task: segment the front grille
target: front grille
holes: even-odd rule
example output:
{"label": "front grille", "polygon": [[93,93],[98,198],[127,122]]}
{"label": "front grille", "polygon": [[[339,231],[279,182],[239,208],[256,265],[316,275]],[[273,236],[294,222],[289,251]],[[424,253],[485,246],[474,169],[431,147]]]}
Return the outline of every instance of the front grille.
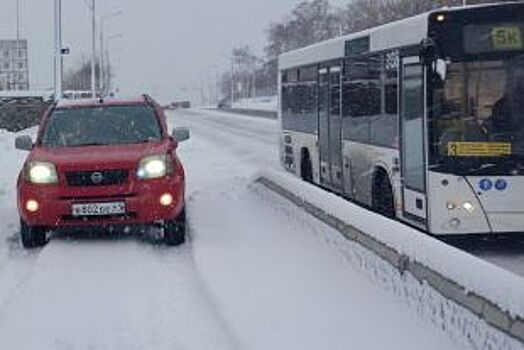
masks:
{"label": "front grille", "polygon": [[126,183],[128,179],[129,172],[126,170],[103,170],[101,171],[74,171],[66,172],[65,175],[68,186],[77,187],[103,186],[116,185],[120,185]]}

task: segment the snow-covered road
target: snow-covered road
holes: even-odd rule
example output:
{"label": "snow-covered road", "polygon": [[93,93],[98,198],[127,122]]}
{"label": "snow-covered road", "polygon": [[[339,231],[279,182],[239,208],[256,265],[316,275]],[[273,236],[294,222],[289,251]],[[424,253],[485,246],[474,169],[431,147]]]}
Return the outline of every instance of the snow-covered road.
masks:
{"label": "snow-covered road", "polygon": [[14,195],[15,177],[24,155],[12,150],[13,134],[0,133],[0,154],[7,163],[3,163],[0,183],[0,349],[366,349],[465,349],[466,345],[457,343],[419,318],[415,312],[373,283],[348,261],[341,251],[352,248],[336,232],[264,188],[251,183],[251,177],[260,169],[278,169],[276,121],[227,115],[214,112],[192,112],[174,112],[170,117],[172,124],[189,126],[192,131],[192,139],[179,148],[188,174],[188,211],[191,228],[191,243],[179,249],[165,248],[140,239],[126,238],[71,239],[57,238],[41,251],[25,252],[19,242]]}

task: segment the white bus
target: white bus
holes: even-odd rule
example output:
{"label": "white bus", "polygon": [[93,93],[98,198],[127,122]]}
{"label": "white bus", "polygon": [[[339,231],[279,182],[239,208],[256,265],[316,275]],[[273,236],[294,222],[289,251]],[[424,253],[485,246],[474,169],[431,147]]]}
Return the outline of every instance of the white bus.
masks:
{"label": "white bus", "polygon": [[324,42],[282,55],[279,59],[279,119],[281,123],[281,160],[284,167],[303,179],[333,191],[390,217],[394,217],[435,235],[494,234],[524,232],[524,3],[507,3],[494,5],[442,9]]}

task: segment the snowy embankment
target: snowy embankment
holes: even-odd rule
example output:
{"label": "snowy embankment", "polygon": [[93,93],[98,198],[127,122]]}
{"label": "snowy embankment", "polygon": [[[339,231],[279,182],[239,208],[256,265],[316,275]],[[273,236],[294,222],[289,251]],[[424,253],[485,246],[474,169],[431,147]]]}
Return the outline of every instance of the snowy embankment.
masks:
{"label": "snowy embankment", "polygon": [[[16,136],[24,134],[34,135],[36,130],[32,129],[19,134],[10,133],[4,130],[0,129],[0,154],[1,158],[0,183],[0,220],[2,228],[8,228],[9,232],[14,233],[17,229],[19,224],[15,206],[12,204],[16,202],[16,193],[14,190],[17,176],[23,164],[27,152],[16,151],[14,146]],[[0,267],[7,256],[7,248],[4,244],[0,244]],[[10,238],[1,236],[5,232],[0,232],[0,238],[6,239]]]}
{"label": "snowy embankment", "polygon": [[[506,348],[523,348],[524,338],[524,279],[514,274],[443,243],[395,221],[382,217],[313,186],[305,184],[290,175],[274,172],[265,172],[254,177],[260,182],[302,207],[319,219],[335,227],[348,238],[362,246],[369,254],[361,254],[357,257],[361,266],[369,275],[374,277],[384,286],[403,298],[419,312],[441,328],[456,336],[466,338],[478,348],[501,348],[501,343]],[[378,254],[382,263],[377,263],[376,258]]]}
{"label": "snowy embankment", "polygon": [[159,349],[218,350],[222,349],[279,350],[357,349],[362,350],[389,349],[460,350],[468,347],[451,339],[442,331],[425,323],[405,306],[352,267],[337,248],[350,245],[333,230],[259,184],[252,184],[250,178],[260,169],[278,169],[277,122],[259,118],[246,118],[217,113],[177,111],[170,116],[170,127],[185,125],[191,128],[192,139],[178,148],[187,172],[187,200],[191,239],[188,245],[175,249],[154,245],[145,237],[112,237],[93,239],[78,237],[54,237],[46,247],[28,252],[21,248],[16,217],[15,192],[16,174],[26,153],[13,151],[13,134],[1,141],[0,156],[12,162],[3,177],[9,195],[2,216],[13,223],[12,227],[0,226],[0,247],[7,258],[0,266],[0,349],[32,350]]}
{"label": "snowy embankment", "polygon": [[232,108],[237,109],[248,110],[252,110],[272,112],[276,112],[278,103],[277,100],[277,96],[268,96],[266,97],[248,98],[238,100],[238,101],[234,102]]}

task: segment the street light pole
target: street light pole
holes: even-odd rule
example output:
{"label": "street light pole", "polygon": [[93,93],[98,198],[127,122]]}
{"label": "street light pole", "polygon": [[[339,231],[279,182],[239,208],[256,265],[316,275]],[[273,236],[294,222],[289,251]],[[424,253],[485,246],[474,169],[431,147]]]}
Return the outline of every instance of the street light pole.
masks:
{"label": "street light pole", "polygon": [[54,12],[55,30],[55,45],[54,68],[54,81],[55,99],[59,100],[62,96],[62,54],[61,50],[62,48],[61,17],[61,0],[54,0],[54,6],[55,14]]}
{"label": "street light pole", "polygon": [[17,43],[20,39],[20,0],[17,0],[16,3],[16,37]]}
{"label": "street light pole", "polygon": [[102,94],[104,93],[106,88],[106,66],[108,63],[105,59],[105,21],[111,18],[121,15],[123,11],[119,11],[106,15],[102,16],[100,22],[100,72],[99,89]]}
{"label": "street light pole", "polygon": [[234,99],[235,85],[234,87],[235,82],[234,75],[234,59],[235,58],[231,57],[231,80],[230,78],[231,86],[231,108],[233,107]]}
{"label": "street light pole", "polygon": [[92,0],[92,4],[91,8],[92,12],[92,50],[91,71],[91,93],[93,98],[96,98],[96,42],[96,1]]}
{"label": "street light pole", "polygon": [[110,50],[110,42],[114,39],[122,38],[124,34],[120,33],[119,33],[108,36],[106,39],[105,48],[105,52],[101,52],[101,54],[104,58],[104,67],[102,71],[103,72],[104,84],[104,92],[108,92],[105,90],[108,90],[111,86],[111,72],[113,72],[109,69],[111,66],[111,62],[109,54]]}

